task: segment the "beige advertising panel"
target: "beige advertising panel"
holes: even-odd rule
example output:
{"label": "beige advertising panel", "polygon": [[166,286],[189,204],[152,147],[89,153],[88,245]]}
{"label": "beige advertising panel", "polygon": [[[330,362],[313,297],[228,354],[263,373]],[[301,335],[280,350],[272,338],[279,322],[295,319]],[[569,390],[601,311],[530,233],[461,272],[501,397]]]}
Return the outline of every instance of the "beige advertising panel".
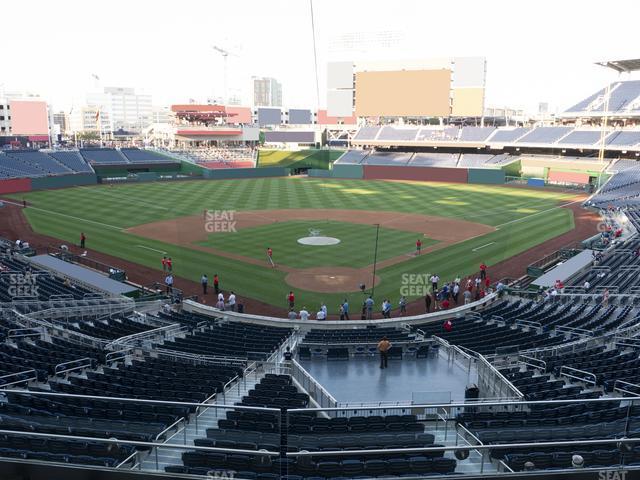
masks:
{"label": "beige advertising panel", "polygon": [[450,113],[450,97],[451,71],[447,69],[439,70],[381,71],[356,73],[356,116],[440,116],[447,117]]}
{"label": "beige advertising panel", "polygon": [[452,116],[472,116],[479,117],[483,115],[484,95],[484,88],[454,88],[452,91]]}

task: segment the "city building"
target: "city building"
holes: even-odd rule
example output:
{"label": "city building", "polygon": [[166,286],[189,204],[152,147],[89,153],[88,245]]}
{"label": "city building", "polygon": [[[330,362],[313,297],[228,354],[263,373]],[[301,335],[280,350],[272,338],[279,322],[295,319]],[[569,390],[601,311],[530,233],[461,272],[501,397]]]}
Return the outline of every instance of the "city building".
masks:
{"label": "city building", "polygon": [[252,90],[253,106],[260,107],[282,106],[282,84],[274,78],[268,77],[252,77]]}

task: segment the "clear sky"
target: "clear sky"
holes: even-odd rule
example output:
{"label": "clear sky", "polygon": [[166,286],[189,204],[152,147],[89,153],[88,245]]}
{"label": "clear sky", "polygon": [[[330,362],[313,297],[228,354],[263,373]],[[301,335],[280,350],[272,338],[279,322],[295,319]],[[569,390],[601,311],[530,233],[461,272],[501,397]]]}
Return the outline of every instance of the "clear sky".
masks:
{"label": "clear sky", "polygon": [[[90,74],[97,74],[103,86],[131,86],[152,94],[157,105],[223,95],[223,60],[210,47],[215,44],[237,53],[228,60],[229,93],[247,96],[250,75],[277,77],[282,83],[285,106],[312,107],[317,105],[309,0],[108,0],[8,0],[1,3],[3,59],[0,69],[0,90],[38,92],[59,108],[67,109],[95,84]],[[351,57],[355,60],[409,59],[458,56],[485,56],[487,60],[487,106],[523,107],[536,112],[538,102],[548,102],[552,111],[565,109],[618,76],[593,64],[596,60],[640,58],[640,41],[637,36],[640,0],[535,0],[436,1],[426,0],[314,0],[321,106],[325,104],[326,62]],[[337,40],[346,34],[364,32],[366,38],[388,31],[394,39],[391,46],[364,42],[351,50]]]}

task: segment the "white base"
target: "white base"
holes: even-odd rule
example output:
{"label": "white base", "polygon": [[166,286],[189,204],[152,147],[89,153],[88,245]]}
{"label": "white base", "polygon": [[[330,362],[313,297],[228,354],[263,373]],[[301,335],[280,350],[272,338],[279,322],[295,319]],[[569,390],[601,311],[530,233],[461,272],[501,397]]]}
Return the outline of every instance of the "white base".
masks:
{"label": "white base", "polygon": [[310,236],[308,237],[298,238],[297,242],[304,245],[319,246],[326,246],[340,244],[341,240],[333,237],[317,236]]}

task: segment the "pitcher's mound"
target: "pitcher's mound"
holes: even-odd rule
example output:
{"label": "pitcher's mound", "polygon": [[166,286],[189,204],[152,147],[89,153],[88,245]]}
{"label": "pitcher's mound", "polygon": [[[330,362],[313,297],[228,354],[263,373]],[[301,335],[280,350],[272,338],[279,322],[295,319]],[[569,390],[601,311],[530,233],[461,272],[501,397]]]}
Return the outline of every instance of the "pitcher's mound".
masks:
{"label": "pitcher's mound", "polygon": [[296,241],[303,245],[322,246],[335,245],[340,243],[340,239],[332,237],[320,236],[310,236],[306,237],[300,238]]}
{"label": "pitcher's mound", "polygon": [[[372,273],[370,268],[359,269],[347,267],[319,267],[317,268],[309,268],[291,272],[286,276],[285,280],[290,286],[312,291],[326,293],[357,292],[361,283],[364,283],[367,289],[371,289]],[[379,283],[380,278],[376,275],[375,281],[376,285]]]}

